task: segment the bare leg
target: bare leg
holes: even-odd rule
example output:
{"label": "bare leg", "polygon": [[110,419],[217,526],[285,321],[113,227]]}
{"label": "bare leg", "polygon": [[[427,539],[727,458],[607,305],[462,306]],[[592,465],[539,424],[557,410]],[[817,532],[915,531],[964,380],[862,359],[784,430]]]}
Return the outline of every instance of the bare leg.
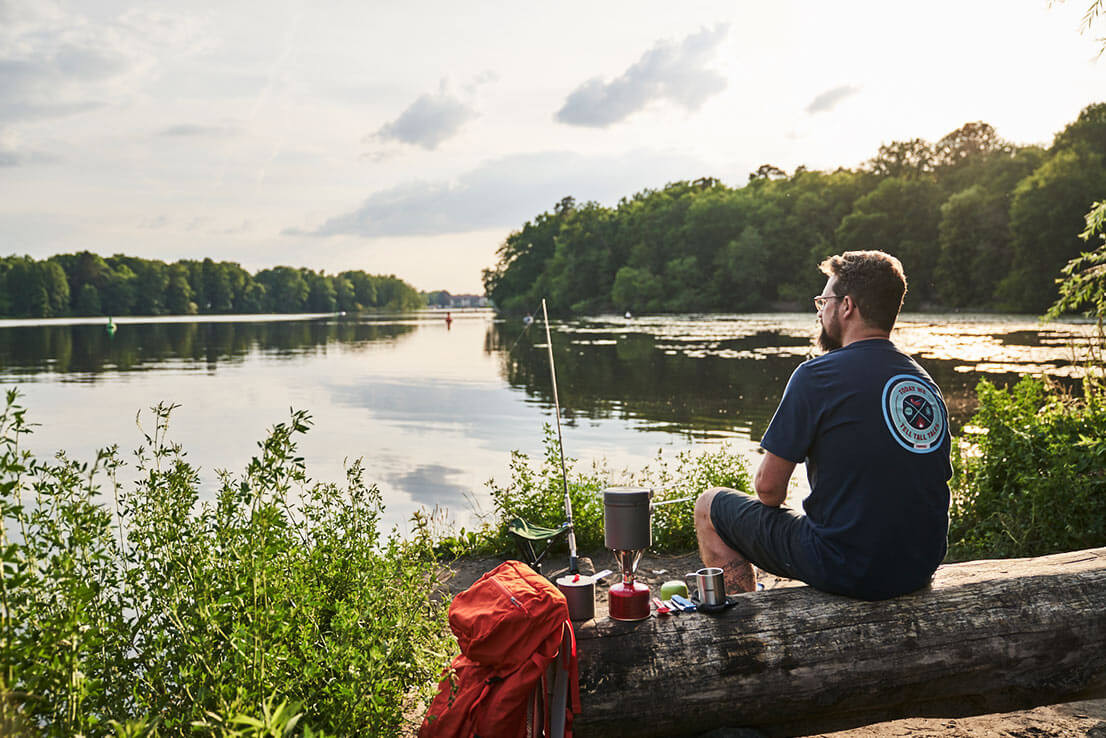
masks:
{"label": "bare leg", "polygon": [[700,555],[704,565],[722,568],[727,591],[740,592],[751,592],[756,590],[756,575],[753,566],[738,552],[726,545],[716,531],[710,518],[711,505],[715,497],[722,488],[713,488],[700,495],[695,504],[694,519],[697,535]]}

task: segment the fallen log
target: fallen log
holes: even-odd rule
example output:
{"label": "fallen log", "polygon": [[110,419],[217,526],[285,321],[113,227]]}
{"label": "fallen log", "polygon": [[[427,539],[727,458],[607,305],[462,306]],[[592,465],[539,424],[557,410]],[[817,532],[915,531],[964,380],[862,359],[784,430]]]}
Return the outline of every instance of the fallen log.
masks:
{"label": "fallen log", "polygon": [[1106,547],[1036,558],[969,562],[940,567],[930,588],[889,601],[870,603],[827,594],[802,586],[740,596],[736,605],[716,615],[694,613],[654,617],[635,623],[614,622],[597,608],[596,619],[577,627],[582,708],[574,726],[577,738],[603,738],[694,735],[724,727],[750,727],[771,735],[797,735],[835,730],[905,717],[954,717],[1020,709],[1076,699],[1106,696]]}

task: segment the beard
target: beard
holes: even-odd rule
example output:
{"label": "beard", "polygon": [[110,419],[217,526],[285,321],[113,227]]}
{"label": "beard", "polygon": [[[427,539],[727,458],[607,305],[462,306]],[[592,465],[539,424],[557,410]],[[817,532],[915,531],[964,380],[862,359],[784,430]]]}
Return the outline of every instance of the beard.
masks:
{"label": "beard", "polygon": [[820,332],[817,341],[819,348],[826,352],[832,351],[842,347],[841,339],[832,335],[827,329],[824,323],[820,321]]}

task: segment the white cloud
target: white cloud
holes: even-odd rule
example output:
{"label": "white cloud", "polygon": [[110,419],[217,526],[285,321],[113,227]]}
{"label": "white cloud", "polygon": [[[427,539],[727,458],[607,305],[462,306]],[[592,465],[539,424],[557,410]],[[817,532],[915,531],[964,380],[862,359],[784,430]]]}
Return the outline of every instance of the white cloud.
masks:
{"label": "white cloud", "polygon": [[138,7],[125,10],[113,24],[119,29],[121,34],[135,43],[156,51],[168,51],[179,57],[190,57],[210,52],[218,46],[219,39],[218,34],[214,33],[206,16],[186,15],[175,12],[161,11],[146,7]]}
{"label": "white cloud", "polygon": [[7,2],[0,9],[0,121],[20,121],[61,117],[106,107],[136,87],[136,78],[156,67],[158,58],[170,51],[182,54],[203,46],[198,22],[178,15],[130,10],[113,19],[96,19],[66,10],[51,2],[33,3]]}
{"label": "white cloud", "polygon": [[217,126],[182,123],[168,126],[158,131],[158,136],[181,137],[214,137],[230,135],[237,131],[229,126]]}
{"label": "white cloud", "polygon": [[127,62],[121,56],[108,51],[65,45],[22,58],[12,53],[0,58],[0,120],[12,121],[61,116],[82,112],[102,106],[104,102],[88,94],[87,89],[126,70]]}
{"label": "white cloud", "polygon": [[680,43],[659,42],[620,76],[609,82],[594,78],[582,84],[571,93],[554,117],[560,122],[576,126],[605,127],[621,121],[655,101],[672,102],[690,111],[696,110],[708,99],[726,88],[728,82],[721,74],[706,67],[717,47],[728,33],[728,25],[723,24],[689,36]]}
{"label": "white cloud", "polygon": [[166,215],[162,214],[160,215],[154,216],[142,219],[138,227],[145,229],[153,229],[155,230],[167,227],[170,223],[169,219]]}
{"label": "white cloud", "polygon": [[27,28],[60,21],[65,15],[58,5],[50,0],[0,0],[0,28],[7,29],[11,32],[21,32]]}
{"label": "white cloud", "polygon": [[816,96],[806,108],[807,114],[813,114],[831,111],[846,99],[860,92],[860,88],[856,86],[847,84],[838,86],[825,91]]}
{"label": "white cloud", "polygon": [[443,82],[442,87],[437,93],[420,95],[397,119],[382,126],[375,134],[378,138],[416,145],[426,149],[435,149],[441,143],[457,134],[465,124],[476,116],[476,112],[467,104],[447,91]]}
{"label": "white cloud", "polygon": [[615,156],[586,156],[569,152],[547,152],[513,155],[489,161],[463,174],[454,181],[419,181],[407,183],[373,193],[354,211],[333,217],[308,234],[291,228],[285,235],[356,235],[364,237],[411,235],[432,235],[502,227],[518,227],[538,214],[549,210],[564,197],[571,196],[580,201],[594,200],[610,204],[643,188],[660,186],[666,181],[697,178],[708,174],[703,163],[690,157],[637,151]]}
{"label": "white cloud", "polygon": [[482,87],[499,81],[500,75],[492,70],[483,70],[476,75],[473,79],[464,86],[465,93],[474,94]]}
{"label": "white cloud", "polygon": [[18,135],[10,130],[0,129],[0,167],[13,167],[29,164],[48,163],[57,162],[60,158],[52,154],[27,148],[21,141]]}
{"label": "white cloud", "polygon": [[448,507],[461,508],[468,498],[470,487],[450,480],[463,475],[463,470],[438,464],[420,465],[401,474],[394,474],[390,476],[391,481],[400,489],[408,493],[414,502],[427,506],[441,505]]}

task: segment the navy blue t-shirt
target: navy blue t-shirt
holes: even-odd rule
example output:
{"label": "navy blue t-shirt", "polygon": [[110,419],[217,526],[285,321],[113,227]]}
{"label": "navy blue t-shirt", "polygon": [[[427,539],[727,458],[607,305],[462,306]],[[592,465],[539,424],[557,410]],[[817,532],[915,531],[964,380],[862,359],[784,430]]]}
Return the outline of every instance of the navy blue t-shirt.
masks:
{"label": "navy blue t-shirt", "polygon": [[818,580],[809,583],[822,589],[865,599],[883,599],[923,587],[946,554],[949,510],[950,442],[947,410],[938,386],[917,363],[884,338],[858,341],[801,364],[791,376],[779,406],[760,444],[765,450],[796,463],[806,462],[811,493],[804,503],[803,543]]}

